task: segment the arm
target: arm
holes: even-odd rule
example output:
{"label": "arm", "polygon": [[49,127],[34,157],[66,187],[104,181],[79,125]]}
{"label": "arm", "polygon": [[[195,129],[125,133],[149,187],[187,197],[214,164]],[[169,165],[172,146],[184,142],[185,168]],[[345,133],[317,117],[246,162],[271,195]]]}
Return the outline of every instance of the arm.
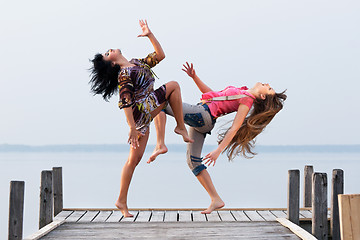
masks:
{"label": "arm", "polygon": [[150,30],[147,24],[147,21],[139,20],[139,23],[142,30],[143,31],[142,34],[138,35],[138,37],[143,37],[147,36],[151,42],[153,46],[156,53],[156,58],[157,62],[159,62],[165,58],[165,54],[160,44],[154,35]]}
{"label": "arm", "polygon": [[210,88],[197,76],[195,71],[193,67],[193,64],[189,65],[187,61],[185,66],[185,64],[183,64],[184,69],[181,69],[185,72],[191,77],[199,89],[202,93],[210,92],[213,90]]}
{"label": "arm", "polygon": [[135,149],[140,146],[138,141],[140,133],[141,134],[140,132],[136,130],[135,123],[133,115],[133,112],[131,107],[126,107],[128,108],[124,108],[125,115],[130,129],[128,143]]}
{"label": "arm", "polygon": [[249,109],[246,105],[242,104],[240,104],[235,117],[232,125],[226,134],[224,138],[220,144],[218,145],[217,149],[211,152],[204,157],[203,161],[208,160],[204,163],[210,165],[213,161],[213,166],[214,166],[218,157],[222,151],[226,148],[233,138],[238,130],[239,130],[245,118],[249,111]]}

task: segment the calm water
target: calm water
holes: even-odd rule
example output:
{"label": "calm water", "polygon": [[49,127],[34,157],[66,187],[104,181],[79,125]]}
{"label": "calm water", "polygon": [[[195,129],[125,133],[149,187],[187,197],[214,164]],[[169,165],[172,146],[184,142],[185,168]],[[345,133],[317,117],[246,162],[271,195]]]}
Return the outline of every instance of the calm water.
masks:
{"label": "calm water", "polygon": [[[1,193],[0,206],[0,239],[7,239],[9,188],[10,180],[21,180],[25,182],[24,237],[37,231],[38,223],[40,172],[51,168],[63,166],[64,207],[69,208],[112,208],[119,192],[119,182],[121,169],[127,157],[127,153],[105,152],[81,153],[36,152],[32,153],[0,153],[0,189]],[[253,207],[287,207],[287,175],[289,169],[301,169],[301,191],[304,165],[313,165],[316,172],[324,172],[328,174],[328,182],[331,182],[332,169],[343,168],[345,177],[345,193],[360,193],[359,175],[360,169],[360,153],[259,153],[256,157],[250,160],[246,159],[237,159],[233,162],[229,163],[224,156],[220,157],[215,167],[210,167],[209,171],[220,195],[226,203],[226,207],[236,208]],[[136,169],[130,188],[128,203],[130,208],[206,208],[209,203],[209,198],[188,168],[183,153],[169,153],[158,158],[156,162],[149,165],[146,161],[151,152],[146,152],[143,160]]]}

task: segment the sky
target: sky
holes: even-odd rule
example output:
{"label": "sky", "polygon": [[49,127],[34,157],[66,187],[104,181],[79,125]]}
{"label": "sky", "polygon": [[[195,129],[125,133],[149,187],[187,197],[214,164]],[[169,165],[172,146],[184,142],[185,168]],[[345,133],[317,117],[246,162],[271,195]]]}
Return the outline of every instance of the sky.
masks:
{"label": "sky", "polygon": [[[29,1],[2,1],[0,5],[0,54],[0,108],[1,112],[0,144],[50,145],[55,144],[121,144],[127,142],[129,128],[123,111],[117,108],[117,94],[108,102],[90,92],[89,77],[90,60],[98,52],[104,52],[110,48],[120,48],[127,59],[143,57],[154,50],[148,38],[136,38],[140,34],[139,19],[147,19],[150,28],[164,49],[166,58],[153,69],[157,76],[156,87],[175,79],[180,85],[184,102],[196,104],[200,98],[200,92],[192,81],[181,69],[186,61],[194,63],[198,76],[214,90],[221,90],[227,86],[252,86],[258,81],[268,83],[278,92],[287,89],[288,98],[283,109],[257,139],[258,145],[360,144],[358,119],[360,114],[357,104],[360,86],[360,13],[360,1],[311,0],[293,1],[284,0],[164,1],[155,0],[149,1],[99,1],[81,0],[43,1],[33,0]],[[216,144],[217,132],[235,116],[231,114],[220,119],[212,133],[207,139],[207,144]],[[182,143],[181,137],[173,133],[174,119],[168,118],[166,143]],[[154,126],[152,124],[149,144],[155,144],[156,139]]]}

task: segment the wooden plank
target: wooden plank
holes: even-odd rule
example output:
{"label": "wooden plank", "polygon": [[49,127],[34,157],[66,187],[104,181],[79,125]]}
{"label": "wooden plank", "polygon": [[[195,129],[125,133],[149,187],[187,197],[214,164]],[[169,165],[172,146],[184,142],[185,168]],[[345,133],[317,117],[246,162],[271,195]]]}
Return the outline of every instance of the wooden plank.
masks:
{"label": "wooden plank", "polygon": [[360,239],[360,194],[340,194],[338,197],[339,202],[340,230],[342,240],[356,240]]}
{"label": "wooden plank", "polygon": [[165,211],[164,223],[165,222],[177,222],[178,220],[178,211]]}
{"label": "wooden plank", "polygon": [[276,221],[276,218],[274,214],[273,214],[269,211],[258,211],[259,215],[263,218],[266,220],[264,221]]}
{"label": "wooden plank", "polygon": [[153,212],[149,211],[139,211],[139,212],[135,220],[135,222],[148,222],[150,220],[151,214]]}
{"label": "wooden plank", "polygon": [[222,221],[226,221],[231,222],[236,221],[236,220],[233,215],[232,215],[230,211],[218,211],[218,213]]}
{"label": "wooden plank", "polygon": [[191,222],[192,220],[192,218],[191,211],[179,211],[179,222]]}
{"label": "wooden plank", "polygon": [[313,213],[312,218],[312,234],[320,240],[328,240],[328,223],[327,192],[327,173],[314,173],[312,178],[313,184],[312,191],[313,189],[312,198],[312,209]]}
{"label": "wooden plank", "polygon": [[299,208],[300,188],[300,172],[297,168],[296,170],[289,170],[288,173],[288,187],[287,208],[287,219],[298,225],[299,223]]}
{"label": "wooden plank", "polygon": [[303,203],[304,207],[311,207],[312,205],[312,175],[314,171],[313,166],[307,165],[304,169],[304,188]]}
{"label": "wooden plank", "polygon": [[165,211],[152,211],[152,216],[151,214],[150,222],[163,222],[164,220]]}
{"label": "wooden plank", "polygon": [[282,224],[284,226],[288,228],[303,240],[317,240],[315,237],[308,232],[297,225],[293,223],[287,219],[283,218],[277,218],[276,220]]}
{"label": "wooden plank", "polygon": [[330,230],[332,238],[332,240],[340,240],[340,231],[339,212],[338,199],[338,195],[344,193],[344,175],[343,170],[339,169],[334,169],[333,172],[332,176],[331,207],[330,206],[331,211],[330,218],[331,218],[330,223]]}
{"label": "wooden plank", "polygon": [[52,171],[42,171],[41,174],[40,198],[40,203],[39,224],[39,229],[40,229],[53,221],[53,196],[52,175]]}
{"label": "wooden plank", "polygon": [[243,221],[248,222],[246,221],[251,221],[248,217],[244,212],[245,211],[231,211],[232,214],[236,220],[237,221],[241,221],[241,222]]}
{"label": "wooden plank", "polygon": [[248,216],[251,221],[265,221],[259,214],[257,211],[244,211],[244,213]]}
{"label": "wooden plank", "polygon": [[66,222],[76,222],[87,212],[85,211],[74,211],[66,220]]}
{"label": "wooden plank", "polygon": [[65,223],[42,238],[42,240],[59,239],[75,239],[79,240],[106,239],[140,240],[146,238],[147,240],[168,239],[197,239],[201,240],[234,239],[242,239],[283,240],[299,240],[299,238],[287,228],[282,226],[280,222],[214,222],[210,223],[200,222],[141,222],[132,224],[110,223],[73,224]]}
{"label": "wooden plank", "polygon": [[59,213],[58,213],[56,217],[55,216],[54,220],[64,220],[70,216],[74,211],[63,211]]}
{"label": "wooden plank", "polygon": [[207,220],[205,214],[202,214],[201,211],[193,211],[192,213],[193,221],[196,222],[206,222]]}
{"label": "wooden plank", "polygon": [[24,204],[25,182],[23,181],[11,181],[10,184],[9,210],[8,229],[8,240],[13,240],[22,239],[23,237],[23,216]]}
{"label": "wooden plank", "polygon": [[65,219],[61,220],[57,220],[53,219],[55,220],[51,223],[45,226],[39,230],[35,233],[23,239],[26,240],[37,240],[41,238],[55,229],[61,225],[65,222]]}
{"label": "wooden plank", "polygon": [[218,212],[216,211],[211,212],[210,214],[206,214],[207,221],[212,222],[217,222],[221,221],[221,217],[220,219]]}
{"label": "wooden plank", "polygon": [[92,222],[104,222],[109,218],[112,213],[112,211],[100,211],[98,215],[94,218]]}
{"label": "wooden plank", "polygon": [[99,213],[99,211],[88,211],[77,221],[79,222],[83,222],[81,223],[88,222],[92,222],[92,221]]}
{"label": "wooden plank", "polygon": [[272,214],[273,214],[278,218],[287,218],[287,213],[285,211],[271,210]]}
{"label": "wooden plank", "polygon": [[57,216],[63,209],[63,193],[62,174],[62,167],[53,167],[52,171],[53,173],[53,188],[54,212],[54,216]]}
{"label": "wooden plank", "polygon": [[312,216],[312,212],[309,210],[300,210],[300,214],[305,218],[310,218],[311,220]]}
{"label": "wooden plank", "polygon": [[123,218],[123,214],[120,212],[122,211],[116,210],[114,211],[113,211],[111,215],[110,215],[108,219],[106,219],[106,222],[121,222],[119,221]]}

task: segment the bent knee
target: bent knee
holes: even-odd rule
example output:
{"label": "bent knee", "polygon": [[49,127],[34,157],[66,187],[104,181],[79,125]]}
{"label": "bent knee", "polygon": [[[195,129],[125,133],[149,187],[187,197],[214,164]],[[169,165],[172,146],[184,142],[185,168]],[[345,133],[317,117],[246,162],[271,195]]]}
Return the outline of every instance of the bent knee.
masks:
{"label": "bent knee", "polygon": [[180,89],[180,86],[178,82],[176,81],[171,81],[167,83],[166,84],[166,88],[170,90],[173,90]]}

